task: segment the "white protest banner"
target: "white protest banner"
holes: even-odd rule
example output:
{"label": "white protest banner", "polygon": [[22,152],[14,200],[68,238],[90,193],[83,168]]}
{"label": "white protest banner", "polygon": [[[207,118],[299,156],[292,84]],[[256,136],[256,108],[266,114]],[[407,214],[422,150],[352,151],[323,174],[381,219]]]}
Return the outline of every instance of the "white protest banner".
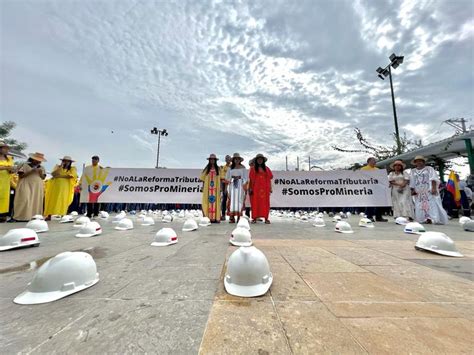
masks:
{"label": "white protest banner", "polygon": [[[271,207],[345,207],[368,206],[391,206],[391,198],[386,170],[356,171],[338,170],[334,171],[309,172],[301,171],[274,171],[273,192],[271,196]],[[202,170],[196,169],[145,169],[123,168],[101,169],[97,176],[93,176],[91,172],[86,172],[82,180],[81,202],[153,203],[173,203],[200,204],[202,195],[202,183],[199,179]]]}

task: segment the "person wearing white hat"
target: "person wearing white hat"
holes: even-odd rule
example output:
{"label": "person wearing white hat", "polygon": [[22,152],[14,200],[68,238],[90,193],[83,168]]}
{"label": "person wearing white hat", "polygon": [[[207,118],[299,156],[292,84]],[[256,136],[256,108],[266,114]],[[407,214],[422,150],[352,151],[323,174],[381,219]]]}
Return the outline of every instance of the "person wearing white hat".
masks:
{"label": "person wearing white hat", "polygon": [[68,207],[69,207],[73,200],[74,194],[74,189],[78,177],[76,167],[71,164],[75,161],[69,156],[64,156],[61,160],[61,164],[56,165],[51,173],[52,177],[51,179],[47,181],[47,188],[45,198],[45,206],[44,215],[47,216],[47,220],[49,220],[53,214],[62,216],[67,214]]}
{"label": "person wearing white hat", "polygon": [[115,228],[116,230],[123,231],[130,230],[134,228],[132,220],[131,220],[127,218],[122,218]]}
{"label": "person wearing white hat", "polygon": [[414,206],[409,185],[410,179],[410,174],[405,170],[406,164],[400,160],[395,160],[389,167],[393,170],[389,173],[388,178],[391,190],[393,214],[394,218],[403,217],[413,220],[414,216]]}
{"label": "person wearing white hat", "polygon": [[44,186],[44,180],[46,176],[46,172],[40,163],[47,161],[42,153],[35,153],[33,154],[29,154],[29,158],[26,163],[21,164],[15,169],[18,175],[19,179],[16,190],[14,202],[14,214],[13,221],[29,221],[34,214],[43,214]]}
{"label": "person wearing white hat", "polygon": [[200,179],[203,183],[202,206],[202,211],[204,216],[209,218],[212,223],[220,223],[221,215],[221,184],[222,172],[217,163],[218,158],[215,154],[211,154],[207,159],[208,163],[201,173]]}
{"label": "person wearing white hat", "polygon": [[239,153],[234,153],[231,165],[226,175],[225,179],[228,191],[227,213],[230,217],[229,223],[234,223],[239,220],[243,213],[243,210],[245,206],[246,192],[248,184],[248,172],[242,164],[243,160]]}
{"label": "person wearing white hat", "polygon": [[443,207],[439,194],[438,186],[440,181],[436,172],[432,167],[426,165],[426,159],[422,156],[416,156],[411,163],[416,167],[411,169],[410,182],[410,186],[415,204],[415,220],[420,223],[424,223],[447,224],[448,220],[447,214]]}
{"label": "person wearing white hat", "polygon": [[14,166],[13,157],[7,153],[9,153],[9,146],[4,140],[0,140],[0,222],[5,222],[7,218],[10,208],[11,186],[11,180],[13,169],[14,171],[13,164]]}

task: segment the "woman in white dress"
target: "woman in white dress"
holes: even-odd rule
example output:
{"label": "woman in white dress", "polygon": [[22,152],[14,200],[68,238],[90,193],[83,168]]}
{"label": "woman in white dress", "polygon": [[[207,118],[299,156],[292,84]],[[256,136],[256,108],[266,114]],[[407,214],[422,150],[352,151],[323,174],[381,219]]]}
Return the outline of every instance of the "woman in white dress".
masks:
{"label": "woman in white dress", "polygon": [[410,179],[410,188],[414,197],[415,209],[415,218],[417,222],[424,223],[447,224],[448,218],[446,211],[443,209],[438,189],[439,181],[437,174],[433,168],[425,165],[427,160],[422,156],[416,156],[412,163],[416,167],[411,170]]}
{"label": "woman in white dress", "polygon": [[392,170],[388,176],[389,184],[390,184],[394,218],[401,217],[408,218],[411,222],[414,217],[414,206],[409,185],[410,179],[409,173],[405,171],[406,166],[401,160],[397,160],[389,166]]}
{"label": "woman in white dress", "polygon": [[228,187],[228,191],[227,212],[230,217],[229,223],[235,223],[237,218],[237,222],[238,222],[243,212],[248,182],[248,172],[242,164],[243,159],[238,152],[233,154],[231,165],[227,172],[225,180]]}

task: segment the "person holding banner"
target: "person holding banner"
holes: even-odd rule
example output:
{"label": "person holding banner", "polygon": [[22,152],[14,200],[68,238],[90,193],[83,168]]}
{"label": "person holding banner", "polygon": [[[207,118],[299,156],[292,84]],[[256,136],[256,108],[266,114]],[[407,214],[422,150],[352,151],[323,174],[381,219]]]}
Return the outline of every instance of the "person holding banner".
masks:
{"label": "person holding banner", "polygon": [[229,223],[233,223],[238,222],[245,206],[246,192],[248,184],[248,172],[242,164],[243,160],[239,153],[234,153],[232,159],[232,164],[226,175],[226,181],[228,188],[227,213],[230,217]]}
{"label": "person holding banner", "polygon": [[[374,221],[381,222],[387,222],[387,219],[384,219],[382,215],[383,211],[382,208],[378,207],[366,207],[365,214],[366,212],[367,218],[368,218]],[[369,157],[367,160],[367,164],[360,169],[362,171],[366,171],[377,170],[378,168],[376,165],[376,161],[375,157]]]}
{"label": "person holding banner", "polygon": [[211,154],[207,159],[208,163],[201,173],[200,180],[203,181],[202,208],[203,215],[209,218],[212,223],[220,223],[221,209],[221,181],[222,175],[221,170],[217,164],[218,159],[215,154]]}
{"label": "person holding banner", "polygon": [[48,181],[49,186],[45,194],[45,208],[44,215],[47,216],[47,220],[51,220],[51,215],[66,215],[70,204],[72,203],[74,196],[74,188],[77,178],[77,173],[76,168],[71,164],[74,162],[70,156],[64,156],[61,160],[61,165],[56,165],[52,172],[52,179]]}
{"label": "person holding banner", "polygon": [[410,186],[415,204],[415,218],[417,222],[424,223],[447,224],[448,218],[446,211],[443,208],[438,189],[439,179],[435,171],[432,167],[426,165],[426,159],[422,156],[416,156],[411,163],[416,166],[411,170],[410,181]]}
{"label": "person holding banner", "polygon": [[270,209],[270,195],[272,192],[272,183],[273,175],[270,169],[266,165],[267,158],[262,154],[258,154],[254,159],[254,167],[251,167],[249,175],[249,192],[251,201],[252,217],[252,223],[256,223],[257,218],[264,218],[266,224],[271,224],[268,218]]}

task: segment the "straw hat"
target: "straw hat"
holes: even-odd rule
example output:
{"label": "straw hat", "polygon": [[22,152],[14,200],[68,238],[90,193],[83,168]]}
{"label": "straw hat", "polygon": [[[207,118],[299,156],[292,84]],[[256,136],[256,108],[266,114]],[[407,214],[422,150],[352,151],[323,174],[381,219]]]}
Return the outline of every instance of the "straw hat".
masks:
{"label": "straw hat", "polygon": [[390,164],[390,168],[393,169],[394,169],[395,164],[396,165],[401,165],[404,170],[406,168],[406,164],[401,160],[397,160],[395,161],[394,162]]}
{"label": "straw hat", "polygon": [[10,146],[2,139],[0,139],[0,148],[2,147],[6,147],[10,148]]}
{"label": "straw hat", "polygon": [[240,159],[241,162],[244,161],[244,158],[241,157],[239,153],[234,153],[232,159]]}
{"label": "straw hat", "polygon": [[265,163],[267,160],[267,158],[262,154],[257,154],[255,158],[254,157],[255,163],[258,158],[263,158]]}
{"label": "straw hat", "polygon": [[65,156],[61,159],[59,160],[63,161],[67,161],[76,162],[69,156]]}
{"label": "straw hat", "polygon": [[29,157],[37,161],[42,162],[46,162],[46,160],[43,153],[36,152],[28,155]]}
{"label": "straw hat", "polygon": [[415,158],[410,162],[414,165],[416,160],[424,160],[422,161],[426,162],[426,158],[424,156],[418,155],[419,156],[415,156]]}
{"label": "straw hat", "polygon": [[214,159],[217,161],[218,160],[219,160],[215,154],[210,154],[210,155],[207,159],[207,160]]}

